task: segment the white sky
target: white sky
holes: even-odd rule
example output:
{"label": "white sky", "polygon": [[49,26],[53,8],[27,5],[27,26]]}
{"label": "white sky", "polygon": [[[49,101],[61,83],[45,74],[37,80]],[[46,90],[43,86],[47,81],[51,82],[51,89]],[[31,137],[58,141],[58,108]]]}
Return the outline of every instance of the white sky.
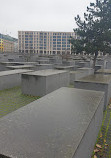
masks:
{"label": "white sky", "polygon": [[94,2],[97,0],[0,0],[0,33],[7,34],[12,35],[10,36],[17,37],[18,35],[18,30],[25,31],[31,31],[29,30],[36,31],[60,31],[73,32],[73,28],[75,28],[76,24],[74,18],[78,14],[79,14],[81,18],[86,10],[87,6],[89,6],[90,2]]}

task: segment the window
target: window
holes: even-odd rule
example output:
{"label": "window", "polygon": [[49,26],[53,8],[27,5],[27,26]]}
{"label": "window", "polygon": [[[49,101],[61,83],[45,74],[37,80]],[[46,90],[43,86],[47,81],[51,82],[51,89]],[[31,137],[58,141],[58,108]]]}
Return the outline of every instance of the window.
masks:
{"label": "window", "polygon": [[62,38],[66,38],[66,36],[62,36]]}
{"label": "window", "polygon": [[61,39],[57,39],[57,41],[61,41]]}
{"label": "window", "polygon": [[66,44],[66,42],[62,42],[62,44]]}
{"label": "window", "polygon": [[56,47],[56,45],[53,45],[53,47]]}
{"label": "window", "polygon": [[66,39],[62,39],[62,41],[66,41]]}
{"label": "window", "polygon": [[67,47],[70,47],[70,44],[68,44]]}

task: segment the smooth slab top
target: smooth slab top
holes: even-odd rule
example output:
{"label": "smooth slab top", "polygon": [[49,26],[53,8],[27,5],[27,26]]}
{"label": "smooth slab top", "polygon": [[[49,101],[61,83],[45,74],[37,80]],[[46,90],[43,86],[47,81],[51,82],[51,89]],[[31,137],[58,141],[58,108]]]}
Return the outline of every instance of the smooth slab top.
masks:
{"label": "smooth slab top", "polygon": [[15,66],[5,66],[8,68],[15,68],[13,69],[25,68],[36,67],[33,65],[19,65]]}
{"label": "smooth slab top", "polygon": [[12,158],[66,158],[72,158],[78,147],[92,119],[93,118],[102,98],[104,97],[104,93],[95,91],[83,90],[71,88],[61,88],[31,103],[0,119],[0,154],[6,155]]}
{"label": "smooth slab top", "polygon": [[93,70],[93,68],[84,67],[82,68],[77,68],[80,70]]}
{"label": "smooth slab top", "polygon": [[24,64],[22,65],[27,64],[37,64],[37,62],[0,62],[0,64],[8,65],[17,64]]}
{"label": "smooth slab top", "polygon": [[70,66],[66,66],[62,65],[59,66],[59,65],[54,67],[59,68],[69,68],[76,67],[74,65]]}
{"label": "smooth slab top", "polygon": [[90,75],[82,78],[76,81],[86,82],[90,82],[99,83],[107,84],[111,82],[111,76],[109,75],[97,74],[93,74],[95,75]]}
{"label": "smooth slab top", "polygon": [[74,66],[64,66],[60,65],[62,66],[55,66],[55,68],[60,68],[64,69],[76,67]]}
{"label": "smooth slab top", "polygon": [[30,72],[34,70],[19,69],[15,70],[11,70],[5,71],[0,71],[0,76],[4,76],[16,74],[21,73]]}
{"label": "smooth slab top", "polygon": [[94,65],[97,67],[102,67],[102,65]]}
{"label": "smooth slab top", "polygon": [[64,73],[68,71],[61,70],[47,69],[45,70],[36,71],[25,73],[25,75],[36,76],[47,76],[57,74]]}
{"label": "smooth slab top", "polygon": [[100,69],[96,72],[107,73],[111,74],[109,73],[111,73],[111,69]]}
{"label": "smooth slab top", "polygon": [[70,74],[76,74],[85,73],[83,71],[70,71]]}
{"label": "smooth slab top", "polygon": [[52,66],[54,64],[36,64],[36,66]]}
{"label": "smooth slab top", "polygon": [[88,63],[86,62],[78,62],[81,64]]}

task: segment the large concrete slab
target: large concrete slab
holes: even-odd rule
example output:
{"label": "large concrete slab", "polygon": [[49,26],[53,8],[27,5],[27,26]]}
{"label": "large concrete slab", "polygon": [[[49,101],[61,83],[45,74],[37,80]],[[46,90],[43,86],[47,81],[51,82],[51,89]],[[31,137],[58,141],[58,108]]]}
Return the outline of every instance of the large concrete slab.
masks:
{"label": "large concrete slab", "polygon": [[107,69],[111,69],[111,59],[109,59],[106,63],[106,67]]}
{"label": "large concrete slab", "polygon": [[94,69],[93,68],[89,68],[85,67],[83,68],[79,68],[76,70],[83,71],[85,73],[87,74],[85,75],[89,75],[94,74]]}
{"label": "large concrete slab", "polygon": [[52,69],[53,69],[54,65],[52,64],[35,64],[34,70],[36,71],[39,70]]}
{"label": "large concrete slab", "polygon": [[30,70],[35,68],[35,66],[33,65],[20,65],[16,66],[6,66],[7,68],[11,70],[18,69],[29,69]]}
{"label": "large concrete slab", "polygon": [[17,86],[21,85],[21,74],[26,72],[30,72],[33,70],[20,69],[16,70],[2,71],[0,73],[0,90],[11,88],[15,86]]}
{"label": "large concrete slab", "polygon": [[38,60],[36,61],[40,64],[48,64],[49,63],[49,59],[43,59],[45,60],[40,59],[42,60]]}
{"label": "large concrete slab", "polygon": [[81,67],[90,67],[90,63],[86,62],[80,62],[77,64]]}
{"label": "large concrete slab", "polygon": [[96,71],[103,68],[105,66],[103,65],[95,65],[95,71]]}
{"label": "large concrete slab", "polygon": [[36,62],[0,62],[0,64],[7,66],[11,66],[20,65],[34,65],[38,63]]}
{"label": "large concrete slab", "polygon": [[23,94],[26,94],[36,96],[43,96],[61,87],[65,86],[69,86],[69,73],[68,71],[58,70],[48,69],[46,70],[36,71],[23,74],[22,75],[22,90]]}
{"label": "large concrete slab", "polygon": [[84,71],[70,71],[70,84],[74,84],[74,81],[79,79],[85,76],[87,76],[86,72]]}
{"label": "large concrete slab", "polygon": [[104,93],[95,91],[84,90],[69,88],[61,88],[45,96],[38,100],[31,103],[0,119],[0,154],[8,156],[12,158],[91,158],[92,151],[102,122],[103,111]]}
{"label": "large concrete slab", "polygon": [[96,75],[91,75],[87,76],[75,81],[74,84],[74,86],[75,88],[84,89],[92,90],[101,91],[105,92],[105,96],[104,109],[105,109],[109,102],[109,100],[111,96],[111,76],[109,75],[95,74]]}
{"label": "large concrete slab", "polygon": [[99,70],[95,72],[98,74],[111,75],[111,69],[99,69]]}
{"label": "large concrete slab", "polygon": [[63,65],[56,65],[54,68],[58,70],[65,70],[74,71],[79,67],[77,65],[73,65],[69,66],[65,65],[67,66]]}

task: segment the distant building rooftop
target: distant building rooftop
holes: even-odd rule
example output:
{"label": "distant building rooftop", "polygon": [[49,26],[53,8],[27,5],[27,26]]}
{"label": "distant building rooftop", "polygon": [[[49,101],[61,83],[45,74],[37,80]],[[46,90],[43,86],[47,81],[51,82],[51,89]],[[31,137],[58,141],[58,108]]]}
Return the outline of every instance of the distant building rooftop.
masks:
{"label": "distant building rooftop", "polygon": [[16,42],[19,40],[8,35],[5,35],[0,33],[0,38],[3,39],[11,41]]}

